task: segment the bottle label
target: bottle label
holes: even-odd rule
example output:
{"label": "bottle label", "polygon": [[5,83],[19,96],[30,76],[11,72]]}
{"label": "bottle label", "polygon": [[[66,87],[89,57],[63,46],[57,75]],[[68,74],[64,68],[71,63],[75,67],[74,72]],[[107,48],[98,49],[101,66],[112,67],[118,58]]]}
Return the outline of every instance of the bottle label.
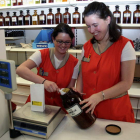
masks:
{"label": "bottle label", "polygon": [[73,18],[79,18],[79,16],[80,15],[77,14],[73,15]]}
{"label": "bottle label", "polygon": [[65,110],[69,113],[69,114],[71,117],[75,117],[79,115],[83,112],[79,105],[80,104],[74,104],[73,106]]}
{"label": "bottle label", "polygon": [[125,12],[124,17],[130,17],[130,13],[126,13]]}
{"label": "bottle label", "polygon": [[44,15],[40,15],[42,16],[39,16],[40,21],[41,20],[45,20],[45,19]]}
{"label": "bottle label", "polygon": [[32,16],[32,21],[37,21],[37,16]]}
{"label": "bottle label", "polygon": [[20,0],[18,0],[18,2],[23,2]]}
{"label": "bottle label", "polygon": [[13,0],[13,3],[16,3],[16,0]]}
{"label": "bottle label", "polygon": [[10,0],[7,0],[7,4],[10,4]]}
{"label": "bottle label", "polygon": [[35,0],[35,1],[39,2],[39,0]]}
{"label": "bottle label", "polygon": [[68,19],[69,17],[69,15],[63,15],[65,16],[63,17]]}
{"label": "bottle label", "polygon": [[0,18],[0,22],[3,22],[3,20],[4,19]]}
{"label": "bottle label", "polygon": [[31,19],[28,17],[24,17],[26,18],[24,19],[29,21]]}
{"label": "bottle label", "polygon": [[16,17],[12,17],[12,22],[16,22],[16,20],[17,22]]}
{"label": "bottle label", "polygon": [[18,17],[18,20],[22,21],[23,19],[23,17]]}
{"label": "bottle label", "polygon": [[5,21],[9,21],[9,18],[5,18]]}
{"label": "bottle label", "polygon": [[2,4],[4,4],[4,0],[2,0],[1,3]]}
{"label": "bottle label", "polygon": [[59,14],[57,17],[56,15],[56,18],[60,18]]}
{"label": "bottle label", "polygon": [[115,18],[119,18],[120,17],[120,13],[115,13],[114,16]]}
{"label": "bottle label", "polygon": [[53,16],[51,15],[46,17],[48,18],[46,19],[53,19]]}
{"label": "bottle label", "polygon": [[140,13],[136,13],[135,12],[134,17],[140,17]]}

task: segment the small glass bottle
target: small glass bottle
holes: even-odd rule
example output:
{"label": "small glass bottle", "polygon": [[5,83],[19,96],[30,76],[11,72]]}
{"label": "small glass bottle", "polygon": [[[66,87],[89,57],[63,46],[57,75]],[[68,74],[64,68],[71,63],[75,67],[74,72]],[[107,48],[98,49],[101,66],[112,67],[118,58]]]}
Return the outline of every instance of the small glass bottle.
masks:
{"label": "small glass bottle", "polygon": [[90,127],[96,120],[96,118],[94,114],[92,116],[90,112],[86,113],[87,108],[83,109],[82,110],[82,106],[85,104],[80,105],[79,103],[83,100],[82,95],[81,97],[80,93],[76,92],[70,88],[71,89],[65,88],[60,90],[61,95],[59,96],[61,97],[63,106],[69,114],[74,120],[81,129],[85,129]]}
{"label": "small glass bottle", "polygon": [[71,14],[68,12],[69,8],[65,8],[65,13],[63,15],[63,19],[65,24],[71,24]]}
{"label": "small glass bottle", "polygon": [[12,0],[12,2],[13,6],[17,6],[17,0]]}
{"label": "small glass bottle", "polygon": [[116,9],[113,13],[114,17],[116,21],[116,23],[121,23],[121,12],[119,10],[119,6],[117,4],[115,7]]}
{"label": "small glass bottle", "polygon": [[62,22],[62,14],[60,12],[60,8],[57,8],[57,13],[55,15],[55,24],[58,24]]}
{"label": "small glass bottle", "polygon": [[126,5],[126,9],[123,13],[123,23],[131,23],[131,11],[129,11],[129,5]]}
{"label": "small glass bottle", "polygon": [[23,5],[23,0],[17,0],[17,5]]}
{"label": "small glass bottle", "polygon": [[49,3],[54,3],[54,0],[49,0]]}
{"label": "small glass bottle", "polygon": [[6,0],[7,4],[6,2],[7,6],[11,6],[11,0],[7,0],[7,2]]}
{"label": "small glass bottle", "polygon": [[23,12],[24,11],[20,10],[20,15],[18,17],[18,25],[24,25],[24,17]]}
{"label": "small glass bottle", "polygon": [[40,15],[39,16],[39,23],[40,25],[45,24],[46,24],[46,15],[45,15],[43,10],[42,10]]}
{"label": "small glass bottle", "polygon": [[40,4],[40,0],[35,0],[35,4]]}
{"label": "small glass bottle", "polygon": [[54,14],[52,13],[52,9],[50,7],[49,12],[49,14],[47,14],[47,24],[54,24]]}
{"label": "small glass bottle", "polygon": [[0,12],[0,26],[4,26],[5,21],[5,17],[4,19],[3,14],[4,13]]}
{"label": "small glass bottle", "polygon": [[138,5],[136,5],[136,9],[133,13],[133,23],[135,24],[136,23],[140,23],[140,9],[139,11],[140,6]]}
{"label": "small glass bottle", "polygon": [[37,14],[37,10],[34,10],[34,15],[32,15],[32,25],[38,25],[39,23],[39,16]]}
{"label": "small glass bottle", "polygon": [[62,2],[67,2],[67,0],[62,0]]}
{"label": "small glass bottle", "polygon": [[25,25],[32,25],[32,16],[30,14],[30,10],[27,10],[27,15],[25,17]]}
{"label": "small glass bottle", "polygon": [[[82,14],[82,23],[85,24],[85,21],[83,13]],[[85,6],[84,8],[86,8]]]}
{"label": "small glass bottle", "polygon": [[73,24],[80,24],[80,13],[78,11],[78,7],[75,7],[75,12],[73,14]]}
{"label": "small glass bottle", "polygon": [[0,0],[0,7],[5,7],[6,5],[6,0]]}
{"label": "small glass bottle", "polygon": [[46,3],[46,0],[41,0],[41,3]]}
{"label": "small glass bottle", "polygon": [[16,12],[13,12],[12,21],[12,25],[14,26],[18,25],[18,17],[16,16]]}
{"label": "small glass bottle", "polygon": [[7,16],[5,18],[5,26],[11,26],[11,20],[12,22],[11,17],[10,15],[9,17],[9,12],[5,12],[7,13]]}

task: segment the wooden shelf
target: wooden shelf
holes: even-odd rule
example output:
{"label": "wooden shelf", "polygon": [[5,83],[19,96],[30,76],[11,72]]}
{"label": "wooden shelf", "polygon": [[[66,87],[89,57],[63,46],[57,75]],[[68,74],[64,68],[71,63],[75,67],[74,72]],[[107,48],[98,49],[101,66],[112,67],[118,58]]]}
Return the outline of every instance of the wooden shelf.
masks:
{"label": "wooden shelf", "polygon": [[23,37],[5,37],[6,40],[15,40],[24,39],[26,37],[21,36]]}

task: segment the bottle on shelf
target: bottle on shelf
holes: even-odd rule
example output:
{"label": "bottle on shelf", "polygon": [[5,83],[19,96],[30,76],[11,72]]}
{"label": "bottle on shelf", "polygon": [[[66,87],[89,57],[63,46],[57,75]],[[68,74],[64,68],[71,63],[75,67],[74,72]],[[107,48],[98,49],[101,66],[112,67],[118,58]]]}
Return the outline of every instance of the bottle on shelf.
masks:
{"label": "bottle on shelf", "polygon": [[16,16],[16,12],[13,12],[12,21],[12,25],[14,26],[18,25],[18,17]]}
{"label": "bottle on shelf", "polygon": [[62,14],[60,12],[60,8],[57,8],[57,13],[55,15],[55,24],[58,24],[62,22]]}
{"label": "bottle on shelf", "polygon": [[40,4],[40,0],[35,0],[35,4]]}
{"label": "bottle on shelf", "polygon": [[34,15],[32,15],[32,25],[38,25],[39,23],[39,16],[37,14],[37,10],[34,10]]}
{"label": "bottle on shelf", "polygon": [[50,4],[51,3],[54,3],[54,0],[48,0]]}
{"label": "bottle on shelf", "polygon": [[43,10],[42,10],[40,15],[39,16],[39,23],[40,25],[45,24],[46,24],[46,15],[45,15]]}
{"label": "bottle on shelf", "polygon": [[83,99],[79,92],[75,92],[74,90],[70,88],[71,89],[67,88],[64,88],[60,90],[61,95],[59,96],[61,97],[63,106],[69,114],[74,120],[81,129],[85,129],[91,126],[96,120],[96,118],[94,114],[92,115],[90,112],[86,113],[87,108],[83,109],[82,108],[83,105],[78,104],[83,100]]}
{"label": "bottle on shelf", "polygon": [[68,12],[69,8],[65,8],[65,13],[63,15],[63,20],[65,21],[62,21],[66,24],[71,24],[71,14]]}
{"label": "bottle on shelf", "polygon": [[28,5],[33,5],[34,4],[34,0],[27,0],[26,3]]}
{"label": "bottle on shelf", "polygon": [[27,10],[27,15],[25,17],[25,25],[32,25],[32,16],[30,14],[30,10]]}
{"label": "bottle on shelf", "polygon": [[53,15],[52,10],[53,9],[49,8],[49,13],[47,15],[47,24],[54,24],[54,13]]}
{"label": "bottle on shelf", "polygon": [[46,0],[41,0],[41,3],[46,3]]}
{"label": "bottle on shelf", "polygon": [[13,6],[17,6],[17,0],[12,0],[12,4]]}
{"label": "bottle on shelf", "polygon": [[6,5],[6,0],[0,0],[0,7],[5,7]]}
{"label": "bottle on shelf", "polygon": [[62,2],[62,0],[55,0],[55,2]]}
{"label": "bottle on shelf", "polygon": [[7,13],[7,16],[5,18],[5,26],[11,26],[12,20],[10,15],[9,17],[9,12],[5,12]]}
{"label": "bottle on shelf", "polygon": [[115,7],[115,11],[113,13],[114,17],[116,21],[116,23],[121,23],[121,12],[119,10],[119,6],[117,4]]}
{"label": "bottle on shelf", "polygon": [[[82,23],[85,24],[85,21],[83,13],[82,14]],[[87,6],[83,7],[86,8],[86,7]]]}
{"label": "bottle on shelf", "polygon": [[4,26],[5,21],[5,17],[4,19],[3,14],[4,13],[0,12],[0,26]]}
{"label": "bottle on shelf", "polygon": [[20,10],[20,15],[18,17],[18,25],[24,25],[24,17],[23,12],[24,11]]}
{"label": "bottle on shelf", "polygon": [[140,23],[140,12],[139,8],[140,10],[140,5],[136,5],[136,9],[133,13],[133,23],[135,24],[136,23]]}
{"label": "bottle on shelf", "polygon": [[123,23],[131,23],[131,11],[129,11],[129,5],[126,5],[126,9],[123,13]]}
{"label": "bottle on shelf", "polygon": [[11,0],[6,0],[6,4],[7,6],[11,6]]}
{"label": "bottle on shelf", "polygon": [[17,5],[23,5],[23,0],[17,0]]}
{"label": "bottle on shelf", "polygon": [[78,11],[78,7],[75,7],[75,12],[73,14],[73,24],[80,24],[80,13]]}
{"label": "bottle on shelf", "polygon": [[62,0],[62,2],[67,2],[67,0]]}

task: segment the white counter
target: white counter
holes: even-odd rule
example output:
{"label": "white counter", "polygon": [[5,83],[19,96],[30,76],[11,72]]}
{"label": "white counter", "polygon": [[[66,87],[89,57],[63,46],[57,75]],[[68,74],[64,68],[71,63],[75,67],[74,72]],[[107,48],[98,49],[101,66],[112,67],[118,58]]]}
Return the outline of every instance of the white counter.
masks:
{"label": "white counter", "polygon": [[[66,116],[59,125],[49,138],[49,140],[140,140],[140,124],[135,123],[131,123],[116,121],[107,120],[101,119],[97,119],[95,123],[89,128],[84,130],[80,129],[77,125],[70,117]],[[106,125],[108,125],[109,124],[115,124],[120,126],[122,130],[120,134],[116,135],[112,135],[108,134],[105,130]],[[43,139],[26,135],[21,135],[20,137],[13,139],[16,140],[43,140]],[[0,138],[0,140],[14,140],[10,138],[9,137],[9,132],[8,132]]]}

